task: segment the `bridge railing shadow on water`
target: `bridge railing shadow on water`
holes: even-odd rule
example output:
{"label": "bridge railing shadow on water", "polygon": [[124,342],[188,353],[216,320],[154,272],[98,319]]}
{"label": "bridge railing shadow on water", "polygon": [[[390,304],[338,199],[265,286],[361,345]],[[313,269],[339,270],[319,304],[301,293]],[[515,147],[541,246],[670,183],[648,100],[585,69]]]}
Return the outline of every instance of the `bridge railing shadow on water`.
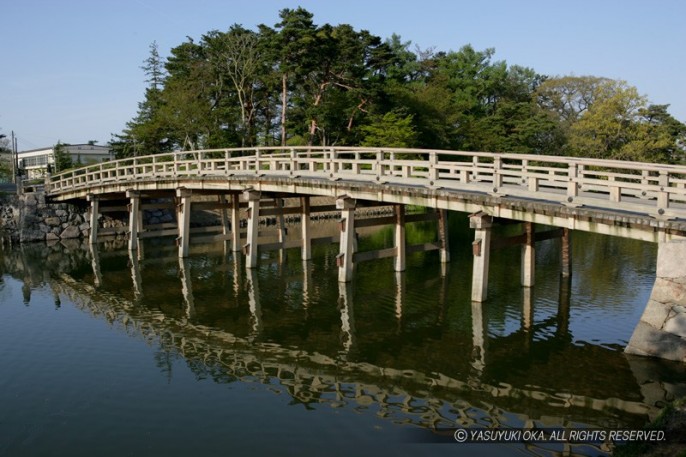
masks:
{"label": "bridge railing shadow on water", "polygon": [[[323,246],[313,262],[301,262],[297,255],[277,257],[273,253],[263,256],[258,269],[245,270],[240,255],[225,253],[216,246],[197,246],[189,258],[177,258],[173,245],[155,244],[136,253],[126,250],[124,241],[90,246],[75,241],[51,246],[31,245],[3,252],[3,273],[19,278],[25,285],[25,302],[30,303],[32,290],[42,285],[52,289],[57,303],[64,300],[136,338],[143,338],[157,346],[160,357],[182,357],[198,377],[209,377],[219,383],[249,383],[263,386],[278,395],[288,395],[295,404],[314,409],[322,405],[349,409],[428,430],[456,427],[622,427],[635,426],[656,413],[666,395],[654,375],[665,370],[661,363],[594,346],[573,344],[569,322],[571,283],[560,281],[556,315],[543,320],[535,318],[536,298],[527,287],[518,300],[522,325],[501,337],[493,336],[491,319],[500,320],[489,307],[471,303],[458,273],[470,256],[455,252],[456,264],[421,275],[425,254],[415,256],[412,276],[376,274],[376,269],[388,269],[388,265],[370,264],[354,283],[339,283],[325,270],[336,269],[332,251]],[[586,372],[606,371],[607,382],[584,385],[576,363]],[[601,446],[592,452],[603,453],[609,450]]]}

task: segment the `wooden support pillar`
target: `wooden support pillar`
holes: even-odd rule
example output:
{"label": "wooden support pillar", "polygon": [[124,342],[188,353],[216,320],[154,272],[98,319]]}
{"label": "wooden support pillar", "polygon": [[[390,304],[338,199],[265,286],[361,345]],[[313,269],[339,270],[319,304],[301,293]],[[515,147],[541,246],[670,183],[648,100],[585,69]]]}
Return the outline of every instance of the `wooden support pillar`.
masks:
{"label": "wooden support pillar", "polygon": [[99,200],[97,196],[93,194],[88,194],[87,199],[90,203],[90,223],[89,244],[96,244],[97,242],[98,227],[99,209]]}
{"label": "wooden support pillar", "polygon": [[251,190],[247,190],[244,192],[244,196],[248,203],[248,215],[247,238],[247,243],[244,247],[246,258],[246,267],[249,269],[257,267],[258,242],[259,226],[259,210],[261,193]]}
{"label": "wooden support pillar", "polygon": [[241,250],[240,241],[240,205],[239,194],[232,194],[231,203],[231,225],[232,235],[231,240],[232,252],[238,252]]}
{"label": "wooden support pillar", "polygon": [[446,263],[450,262],[449,240],[448,229],[448,214],[447,210],[439,209],[438,212],[438,231],[439,253],[441,263]]}
{"label": "wooden support pillar", "polygon": [[561,275],[564,277],[571,277],[572,272],[571,255],[571,234],[569,228],[563,228],[561,240]]}
{"label": "wooden support pillar", "polygon": [[230,230],[228,212],[227,207],[226,209],[227,200],[225,195],[220,194],[218,197],[218,201],[221,206],[220,212],[222,225],[222,234],[226,236],[229,234]]}
{"label": "wooden support pillar", "polygon": [[140,205],[140,191],[128,190],[125,194],[130,201],[128,206],[129,214],[129,234],[128,247],[129,251],[137,250],[138,246],[138,236],[139,230],[142,224],[142,215]]}
{"label": "wooden support pillar", "polygon": [[472,287],[472,301],[479,302],[485,301],[487,297],[489,267],[492,217],[480,212],[470,216],[470,227],[476,229],[475,234],[475,240],[473,244],[473,264]]}
{"label": "wooden support pillar", "polygon": [[525,241],[521,248],[521,285],[525,287],[532,287],[535,283],[535,244],[534,225],[530,222],[525,222],[524,227]]}
{"label": "wooden support pillar", "polygon": [[355,200],[346,196],[336,199],[336,207],[341,210],[340,231],[341,229],[339,254],[337,257],[337,262],[339,274],[338,277],[339,282],[351,282],[353,273],[353,257],[355,250],[355,243],[354,214],[356,202]]}
{"label": "wooden support pillar", "polygon": [[395,221],[395,233],[394,233],[396,253],[394,264],[394,268],[396,272],[406,271],[406,245],[405,222],[405,209],[404,205],[394,205]]}
{"label": "wooden support pillar", "polygon": [[188,257],[189,253],[190,226],[191,208],[192,191],[184,188],[178,188],[176,191],[176,196],[179,201],[177,205],[177,213],[178,235],[177,239],[178,249],[178,256],[182,258]]}
{"label": "wooden support pillar", "polygon": [[278,228],[278,242],[282,244],[286,242],[286,231],[284,214],[283,207],[283,199],[279,198],[275,198],[274,201],[275,206],[278,212],[277,216]]}
{"label": "wooden support pillar", "polygon": [[305,196],[300,198],[301,208],[301,218],[302,260],[307,261],[311,260],[311,244],[310,221],[310,196]]}

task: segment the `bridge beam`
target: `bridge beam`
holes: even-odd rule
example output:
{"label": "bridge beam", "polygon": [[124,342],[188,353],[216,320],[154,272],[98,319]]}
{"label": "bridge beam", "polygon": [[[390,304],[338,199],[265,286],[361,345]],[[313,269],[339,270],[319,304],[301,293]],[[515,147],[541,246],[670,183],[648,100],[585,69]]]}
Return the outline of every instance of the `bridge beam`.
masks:
{"label": "bridge beam", "polygon": [[98,229],[99,209],[99,197],[93,194],[87,194],[87,201],[90,202],[90,217],[89,224],[90,222],[89,243],[91,244],[97,244]]}
{"label": "bridge beam", "polygon": [[127,190],[126,195],[130,202],[128,206],[129,214],[129,233],[128,248],[130,252],[138,249],[138,238],[139,232],[142,226],[142,211],[140,205],[140,201],[141,195],[139,191]]}
{"label": "bridge beam", "polygon": [[475,229],[475,240],[473,244],[473,264],[472,287],[472,301],[479,302],[485,301],[487,297],[491,239],[492,217],[482,212],[470,215],[470,227]]}
{"label": "bridge beam", "polygon": [[246,268],[251,269],[257,267],[257,263],[259,226],[259,214],[261,193],[253,190],[246,190],[244,193],[244,197],[248,202],[248,214],[247,237],[247,243],[244,247],[246,258]]}
{"label": "bridge beam", "polygon": [[351,282],[353,274],[353,260],[355,249],[355,228],[354,224],[356,200],[343,195],[336,200],[336,207],[341,210],[340,231],[341,229],[340,240],[340,249],[337,257],[338,273],[338,278],[339,282]]}
{"label": "bridge beam", "polygon": [[176,196],[179,201],[177,205],[178,239],[177,237],[178,251],[178,256],[182,258],[184,257],[188,257],[189,253],[190,229],[191,205],[192,191],[185,188],[178,188],[176,191]]}

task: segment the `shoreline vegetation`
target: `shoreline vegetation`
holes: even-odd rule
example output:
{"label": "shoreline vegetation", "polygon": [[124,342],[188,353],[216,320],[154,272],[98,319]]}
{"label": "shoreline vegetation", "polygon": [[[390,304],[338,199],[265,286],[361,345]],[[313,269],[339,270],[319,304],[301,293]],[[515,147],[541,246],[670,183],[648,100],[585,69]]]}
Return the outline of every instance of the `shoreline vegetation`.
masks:
{"label": "shoreline vegetation", "polygon": [[666,163],[686,163],[686,126],[668,113],[669,105],[655,105],[624,81],[597,76],[561,76],[540,74],[534,69],[495,59],[495,49],[478,50],[467,43],[457,50],[422,49],[395,34],[385,39],[349,24],[316,24],[312,13],[302,8],[281,10],[274,26],[262,24],[252,30],[235,23],[225,31],[211,30],[198,39],[189,37],[163,57],[155,41],[150,46],[150,54],[141,67],[148,85],[136,115],[119,134],[112,135],[111,145],[118,158],[180,150],[262,146],[354,146],[395,147],[556,155]]}

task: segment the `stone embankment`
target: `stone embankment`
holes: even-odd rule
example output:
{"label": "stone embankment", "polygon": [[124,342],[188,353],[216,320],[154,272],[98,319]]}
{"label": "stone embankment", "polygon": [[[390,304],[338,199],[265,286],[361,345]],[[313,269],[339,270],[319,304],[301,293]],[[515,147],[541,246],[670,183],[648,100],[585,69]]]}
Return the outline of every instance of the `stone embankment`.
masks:
{"label": "stone embankment", "polygon": [[627,353],[650,356],[654,356],[676,361],[686,362],[686,262],[686,241],[674,241],[666,243],[661,243],[658,249],[658,256],[656,278],[650,299],[626,349]]}
{"label": "stone embankment", "polygon": [[[45,194],[41,192],[25,193],[20,195],[8,194],[0,196],[0,233],[3,243],[21,243],[39,241],[52,241],[87,237],[90,229],[87,214],[87,209],[64,203],[46,203]],[[117,225],[124,225],[123,221],[105,221],[105,223]]]}

